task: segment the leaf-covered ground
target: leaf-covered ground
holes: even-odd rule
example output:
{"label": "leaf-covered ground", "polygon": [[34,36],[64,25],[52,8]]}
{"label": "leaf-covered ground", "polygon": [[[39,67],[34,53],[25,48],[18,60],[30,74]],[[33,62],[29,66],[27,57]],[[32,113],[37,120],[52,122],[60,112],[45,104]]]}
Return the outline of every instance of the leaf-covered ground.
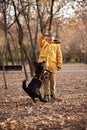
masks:
{"label": "leaf-covered ground", "polygon": [[[8,86],[8,90],[4,89],[5,87],[2,73],[0,73],[0,130],[87,130],[87,65],[83,64],[65,64],[64,66],[63,64],[63,69],[57,73],[57,79],[56,94],[57,100],[54,101],[50,99],[50,101],[46,103],[42,103],[38,100],[35,105],[28,95],[22,90],[22,82],[25,77],[23,72],[10,72],[6,73],[6,78]],[[43,87],[41,91],[43,95]]]}

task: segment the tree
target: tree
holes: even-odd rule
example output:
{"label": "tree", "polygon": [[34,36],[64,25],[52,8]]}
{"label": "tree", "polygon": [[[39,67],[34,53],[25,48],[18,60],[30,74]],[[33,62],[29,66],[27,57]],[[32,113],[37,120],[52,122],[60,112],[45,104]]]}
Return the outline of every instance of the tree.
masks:
{"label": "tree", "polygon": [[80,22],[82,22],[82,23],[84,26],[84,30],[82,34],[81,35],[82,42],[81,43],[81,50],[84,54],[84,62],[87,63],[87,4],[86,0],[82,1],[80,1],[80,10],[76,13],[78,13],[77,17]]}

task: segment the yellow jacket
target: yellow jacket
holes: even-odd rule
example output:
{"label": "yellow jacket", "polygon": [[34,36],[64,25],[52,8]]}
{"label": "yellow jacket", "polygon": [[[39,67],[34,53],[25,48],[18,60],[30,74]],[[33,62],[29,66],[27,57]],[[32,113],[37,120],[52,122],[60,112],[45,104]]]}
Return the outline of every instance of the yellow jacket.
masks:
{"label": "yellow jacket", "polygon": [[45,61],[46,63],[46,69],[54,73],[56,73],[57,69],[57,67],[60,67],[61,69],[62,65],[62,55],[61,51],[60,44],[54,43],[48,43],[45,39],[44,37],[46,37],[42,34],[41,34],[38,39],[38,42],[40,47],[40,51],[39,60],[38,61],[40,62]]}

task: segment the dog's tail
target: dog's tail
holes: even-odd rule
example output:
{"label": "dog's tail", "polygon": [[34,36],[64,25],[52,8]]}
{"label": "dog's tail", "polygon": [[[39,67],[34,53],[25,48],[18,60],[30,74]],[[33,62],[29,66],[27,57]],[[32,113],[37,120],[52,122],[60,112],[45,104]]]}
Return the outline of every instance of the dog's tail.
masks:
{"label": "dog's tail", "polygon": [[27,92],[26,80],[24,80],[22,84],[22,87],[25,92]]}

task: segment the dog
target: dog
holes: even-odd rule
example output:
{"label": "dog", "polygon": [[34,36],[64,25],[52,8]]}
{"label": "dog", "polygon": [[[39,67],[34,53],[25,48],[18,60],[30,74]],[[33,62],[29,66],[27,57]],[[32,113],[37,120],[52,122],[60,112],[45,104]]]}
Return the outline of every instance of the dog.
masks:
{"label": "dog", "polygon": [[47,71],[45,69],[45,62],[43,62],[45,61],[41,62],[37,63],[39,62],[34,62],[34,65],[36,69],[35,70],[35,75],[32,79],[30,83],[29,83],[27,88],[26,84],[26,80],[23,81],[22,87],[25,92],[29,95],[34,102],[36,102],[35,98],[38,98],[40,101],[45,103],[46,102],[42,97],[40,90],[41,87],[43,82],[45,79],[45,74],[47,77]]}

